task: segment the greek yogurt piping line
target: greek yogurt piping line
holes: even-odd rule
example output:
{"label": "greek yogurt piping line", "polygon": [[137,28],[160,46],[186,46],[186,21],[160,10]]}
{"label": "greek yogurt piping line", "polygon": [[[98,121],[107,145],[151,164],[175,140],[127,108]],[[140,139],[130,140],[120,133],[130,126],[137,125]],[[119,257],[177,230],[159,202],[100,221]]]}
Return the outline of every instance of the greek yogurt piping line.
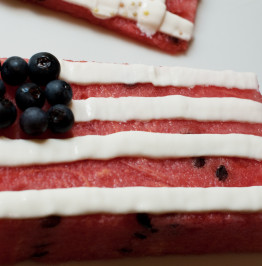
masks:
{"label": "greek yogurt piping line", "polygon": [[166,86],[189,87],[193,87],[199,85],[206,86],[211,85],[220,87],[244,89],[251,89],[258,90],[259,87],[257,78],[254,73],[242,73],[229,70],[223,71],[216,71],[181,67],[151,66],[139,64],[118,64],[108,63],[86,62],[73,62],[64,60],[60,60],[61,68],[60,78],[68,82],[81,85],[96,84],[111,84],[120,83],[124,84],[147,83],[151,83],[155,86]]}
{"label": "greek yogurt piping line", "polygon": [[[183,158],[205,156],[216,156],[235,157],[262,160],[262,137],[252,135],[240,134],[179,134],[157,133],[138,131],[128,131],[105,135],[89,135],[64,139],[30,140],[0,138],[0,166],[17,166],[37,164],[62,163],[88,159],[106,160],[119,157],[137,157],[158,158],[162,159],[169,158]],[[27,151],[27,156],[24,155],[24,151]]]}
{"label": "greek yogurt piping line", "polygon": [[158,214],[177,212],[208,212],[213,211],[253,212],[262,211],[262,186],[256,186],[252,187],[213,187],[207,188],[167,187],[141,187],[107,188],[85,187],[58,189],[32,190],[0,192],[0,218],[34,218],[55,215],[67,216],[78,215],[104,213],[118,214],[137,213],[142,212]]}
{"label": "greek yogurt piping line", "polygon": [[177,95],[170,95],[172,96],[156,97],[131,97],[109,98],[92,97],[85,100],[73,100],[71,106],[73,112],[75,117],[75,121],[80,122],[95,120],[108,121],[148,120],[159,119],[182,119],[204,121],[234,121],[254,123],[262,123],[262,104],[255,101],[230,97],[217,98],[215,97],[196,98]]}
{"label": "greek yogurt piping line", "polygon": [[165,1],[161,0],[91,0],[62,0],[65,2],[73,4],[89,9],[95,17],[102,19],[107,19],[115,16],[119,16],[136,21],[139,29],[148,36],[152,36],[154,34],[158,31],[177,38],[189,41],[191,39],[193,34],[193,23],[179,16],[167,11]]}

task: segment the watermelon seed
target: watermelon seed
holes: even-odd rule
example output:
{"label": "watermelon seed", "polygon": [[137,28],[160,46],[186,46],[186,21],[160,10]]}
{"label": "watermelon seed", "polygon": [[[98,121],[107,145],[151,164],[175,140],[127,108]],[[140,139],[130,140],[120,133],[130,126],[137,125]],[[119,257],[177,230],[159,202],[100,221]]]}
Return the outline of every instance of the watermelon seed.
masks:
{"label": "watermelon seed", "polygon": [[227,179],[228,175],[228,173],[225,166],[224,165],[220,165],[217,169],[216,172],[216,176],[219,180],[220,181],[225,181]]}
{"label": "watermelon seed", "polygon": [[59,225],[61,221],[61,217],[59,216],[57,216],[53,215],[55,216],[51,216],[44,218],[41,222],[41,227],[44,228],[51,228],[55,227]]}
{"label": "watermelon seed", "polygon": [[174,223],[174,224],[169,225],[174,228],[176,228],[180,225],[178,223]]}
{"label": "watermelon seed", "polygon": [[40,258],[45,256],[49,254],[49,252],[48,251],[44,251],[42,252],[36,252],[30,257],[35,258]]}
{"label": "watermelon seed", "polygon": [[135,83],[129,83],[131,84],[126,84],[126,88],[129,89],[134,89],[135,88],[137,84]]}
{"label": "watermelon seed", "polygon": [[169,36],[170,41],[175,44],[179,44],[180,40],[179,39],[175,37]]}
{"label": "watermelon seed", "polygon": [[156,233],[160,231],[156,228],[152,228],[151,231],[151,233]]}
{"label": "watermelon seed", "polygon": [[135,235],[134,236],[139,239],[143,239],[142,240],[147,238],[147,236],[141,233],[137,232],[133,234]]}
{"label": "watermelon seed", "polygon": [[121,248],[119,251],[122,253],[131,253],[133,250],[130,248]]}
{"label": "watermelon seed", "polygon": [[197,158],[195,158],[194,161],[194,166],[198,168],[200,168],[204,167],[205,163],[205,158],[201,157]]}
{"label": "watermelon seed", "polygon": [[137,222],[142,226],[149,229],[152,228],[151,220],[148,214],[144,213],[138,213],[136,216]]}

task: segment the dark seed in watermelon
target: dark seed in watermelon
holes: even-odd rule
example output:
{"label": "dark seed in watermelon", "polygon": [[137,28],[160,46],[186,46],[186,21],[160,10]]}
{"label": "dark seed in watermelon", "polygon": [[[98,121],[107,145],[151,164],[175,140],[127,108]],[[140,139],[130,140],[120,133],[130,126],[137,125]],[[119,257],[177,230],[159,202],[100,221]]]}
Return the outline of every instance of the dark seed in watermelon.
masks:
{"label": "dark seed in watermelon", "polygon": [[31,258],[40,258],[45,256],[49,254],[49,252],[47,251],[43,251],[41,252],[36,252],[32,254]]}
{"label": "dark seed in watermelon", "polygon": [[194,166],[198,168],[201,168],[205,166],[205,158],[201,157],[197,158],[195,158],[194,161]]}
{"label": "dark seed in watermelon", "polygon": [[144,213],[138,213],[136,216],[137,222],[142,226],[146,228],[152,228],[151,220],[148,214]]}
{"label": "dark seed in watermelon", "polygon": [[63,219],[59,216],[51,216],[44,218],[41,222],[41,227],[44,228],[52,228],[57,226],[61,223],[61,219]]}
{"label": "dark seed in watermelon", "polygon": [[133,234],[135,235],[134,236],[137,238],[142,240],[147,238],[147,236],[141,233],[137,232]]}
{"label": "dark seed in watermelon", "polygon": [[151,228],[150,232],[151,230],[151,233],[156,233],[160,231],[156,228]]}
{"label": "dark seed in watermelon", "polygon": [[122,253],[130,253],[134,251],[130,248],[121,248],[119,251]]}
{"label": "dark seed in watermelon", "polygon": [[220,181],[224,181],[226,180],[228,176],[228,172],[225,166],[224,165],[220,165],[217,169],[216,172],[216,176]]}

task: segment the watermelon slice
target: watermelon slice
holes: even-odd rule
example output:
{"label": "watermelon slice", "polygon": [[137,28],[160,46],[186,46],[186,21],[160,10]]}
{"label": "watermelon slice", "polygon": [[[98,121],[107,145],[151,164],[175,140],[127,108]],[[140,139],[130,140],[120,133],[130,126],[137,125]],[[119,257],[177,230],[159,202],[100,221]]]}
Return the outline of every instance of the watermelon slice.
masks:
{"label": "watermelon slice", "polygon": [[91,23],[101,26],[137,40],[141,42],[158,48],[166,52],[173,54],[186,51],[193,34],[193,25],[195,18],[198,0],[169,0],[165,1],[159,0],[150,1],[146,0],[140,1],[136,0],[132,1],[126,0],[122,1],[118,0],[111,1],[110,5],[105,1],[92,1],[64,0],[47,0],[43,1],[25,0],[26,2],[30,2],[59,11],[65,12],[77,17],[82,18]]}
{"label": "watermelon slice", "polygon": [[[132,256],[154,256],[172,254],[193,254],[219,252],[257,252],[262,251],[261,209],[244,208],[236,210],[227,210],[223,207],[205,210],[201,206],[195,211],[189,211],[182,205],[183,211],[156,212],[145,209],[127,212],[116,212],[94,211],[71,214],[67,212],[78,197],[70,192],[77,188],[123,189],[127,187],[136,188],[172,188],[185,189],[204,188],[227,189],[260,187],[262,183],[261,161],[254,157],[217,155],[207,155],[203,154],[166,158],[150,158],[150,156],[114,156],[108,159],[79,159],[68,162],[36,163],[23,163],[23,159],[30,156],[25,151],[19,154],[19,147],[10,148],[15,141],[34,142],[20,130],[17,121],[11,128],[1,130],[1,135],[10,138],[9,147],[12,151],[1,156],[0,179],[0,217],[0,243],[1,247],[0,262],[4,264],[30,259],[45,262],[57,262],[73,260],[102,259]],[[102,119],[94,119],[76,122],[72,130],[68,133],[57,135],[48,132],[39,137],[67,142],[78,137],[113,136],[109,134],[136,132],[169,134],[165,137],[179,135],[189,138],[201,135],[207,137],[218,134],[224,138],[232,133],[260,140],[261,136],[261,122],[255,122],[257,112],[251,112],[254,105],[260,110],[262,102],[255,75],[247,73],[219,72],[167,68],[154,68],[136,65],[132,66],[124,65],[61,61],[62,72],[59,77],[70,82],[74,92],[73,107],[81,100],[90,99],[104,100],[113,99],[117,101],[126,98],[137,97],[144,105],[147,99],[158,102],[168,96],[182,96],[182,100],[230,100],[231,110],[236,100],[240,100],[241,106],[250,106],[241,116],[241,121],[237,121],[238,113],[230,118],[216,119],[209,121],[208,117],[198,119],[176,116],[172,118],[144,119],[129,119],[125,121]],[[64,213],[56,210],[53,204],[55,200],[52,193],[47,205],[36,204],[43,197],[38,194],[34,201],[15,200],[19,193],[44,193],[48,189],[54,193],[65,190]],[[174,73],[183,78],[171,79],[169,85],[158,85],[164,74],[167,81]],[[226,205],[231,205],[243,200],[243,198],[232,197]],[[47,157],[55,154],[54,159],[64,153],[54,148]],[[15,88],[7,87],[8,97],[13,100]],[[87,64],[96,72],[84,75]],[[112,112],[114,116],[130,111],[124,110]],[[9,156],[11,160],[3,166],[3,160]],[[11,191],[11,201],[4,197]],[[46,214],[34,214],[33,209],[38,213],[46,210]],[[250,111],[251,115],[244,119],[244,114]],[[218,205],[222,198],[213,199]],[[40,142],[44,150],[46,140]],[[84,205],[89,205],[89,200],[83,200]],[[98,154],[103,151],[103,145],[99,148]],[[192,198],[192,203],[197,202],[198,198]],[[200,107],[193,115],[201,111]],[[124,196],[120,201],[126,202]],[[155,73],[148,76],[144,73]],[[187,75],[194,77],[188,80]],[[115,67],[119,70],[111,72]],[[140,108],[137,104],[133,109]]]}

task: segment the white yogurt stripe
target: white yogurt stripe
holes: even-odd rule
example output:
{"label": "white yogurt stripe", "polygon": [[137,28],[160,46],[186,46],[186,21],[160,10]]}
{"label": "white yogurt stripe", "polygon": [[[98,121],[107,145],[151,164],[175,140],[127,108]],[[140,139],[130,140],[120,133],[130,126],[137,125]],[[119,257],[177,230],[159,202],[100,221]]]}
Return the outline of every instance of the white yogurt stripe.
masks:
{"label": "white yogurt stripe", "polygon": [[262,104],[251,100],[227,97],[221,98],[196,98],[177,95],[170,95],[172,96],[156,97],[131,97],[109,98],[102,98],[96,97],[83,100],[73,100],[71,107],[77,122],[89,121],[93,120],[110,121],[146,120],[161,119],[189,119],[203,121],[236,121],[254,123],[262,123]]}
{"label": "white yogurt stripe", "polygon": [[139,29],[147,35],[151,36],[158,31],[177,38],[188,41],[192,38],[194,25],[192,22],[170,12],[166,10],[166,6],[165,1],[159,0],[89,0],[62,0],[65,2],[73,4],[89,9],[93,15],[101,19],[107,19],[118,15],[119,16],[130,19],[136,21]]}
{"label": "white yogurt stripe", "polygon": [[161,26],[160,27],[159,31],[168,35],[179,38],[180,39],[188,41],[192,39],[193,36],[194,24],[172,13],[167,11],[164,17],[164,19]]}
{"label": "white yogurt stripe", "polygon": [[146,83],[151,83],[156,86],[165,86],[192,87],[198,85],[206,86],[211,85],[220,87],[244,89],[253,89],[258,90],[259,87],[256,75],[253,73],[244,73],[234,72],[230,70],[224,71],[217,71],[196,69],[181,67],[161,67],[138,64],[116,64],[108,63],[86,62],[73,62],[64,60],[60,60],[61,68],[60,78],[68,82],[82,85],[95,84],[108,84],[121,83],[125,84]]}
{"label": "white yogurt stripe", "polygon": [[68,216],[100,213],[121,214],[145,212],[147,213],[158,214],[178,212],[212,212],[216,211],[249,212],[253,212],[262,211],[262,186],[255,186],[253,187],[217,187],[205,188],[161,187],[162,188],[142,187],[108,188],[86,187],[59,189],[33,190],[29,190],[14,192],[9,191],[0,193],[0,218],[33,218],[54,215]]}
{"label": "white yogurt stripe", "polygon": [[128,157],[169,158],[182,158],[202,156],[218,156],[239,157],[262,160],[262,137],[252,135],[238,134],[174,134],[156,133],[136,131],[129,131],[125,132],[120,132],[108,135],[90,135],[65,139],[51,139],[35,141],[18,139],[14,140],[3,138],[0,139],[0,166],[17,166],[35,164],[43,164],[65,162],[69,162],[86,159],[94,159],[105,160],[118,157]]}

